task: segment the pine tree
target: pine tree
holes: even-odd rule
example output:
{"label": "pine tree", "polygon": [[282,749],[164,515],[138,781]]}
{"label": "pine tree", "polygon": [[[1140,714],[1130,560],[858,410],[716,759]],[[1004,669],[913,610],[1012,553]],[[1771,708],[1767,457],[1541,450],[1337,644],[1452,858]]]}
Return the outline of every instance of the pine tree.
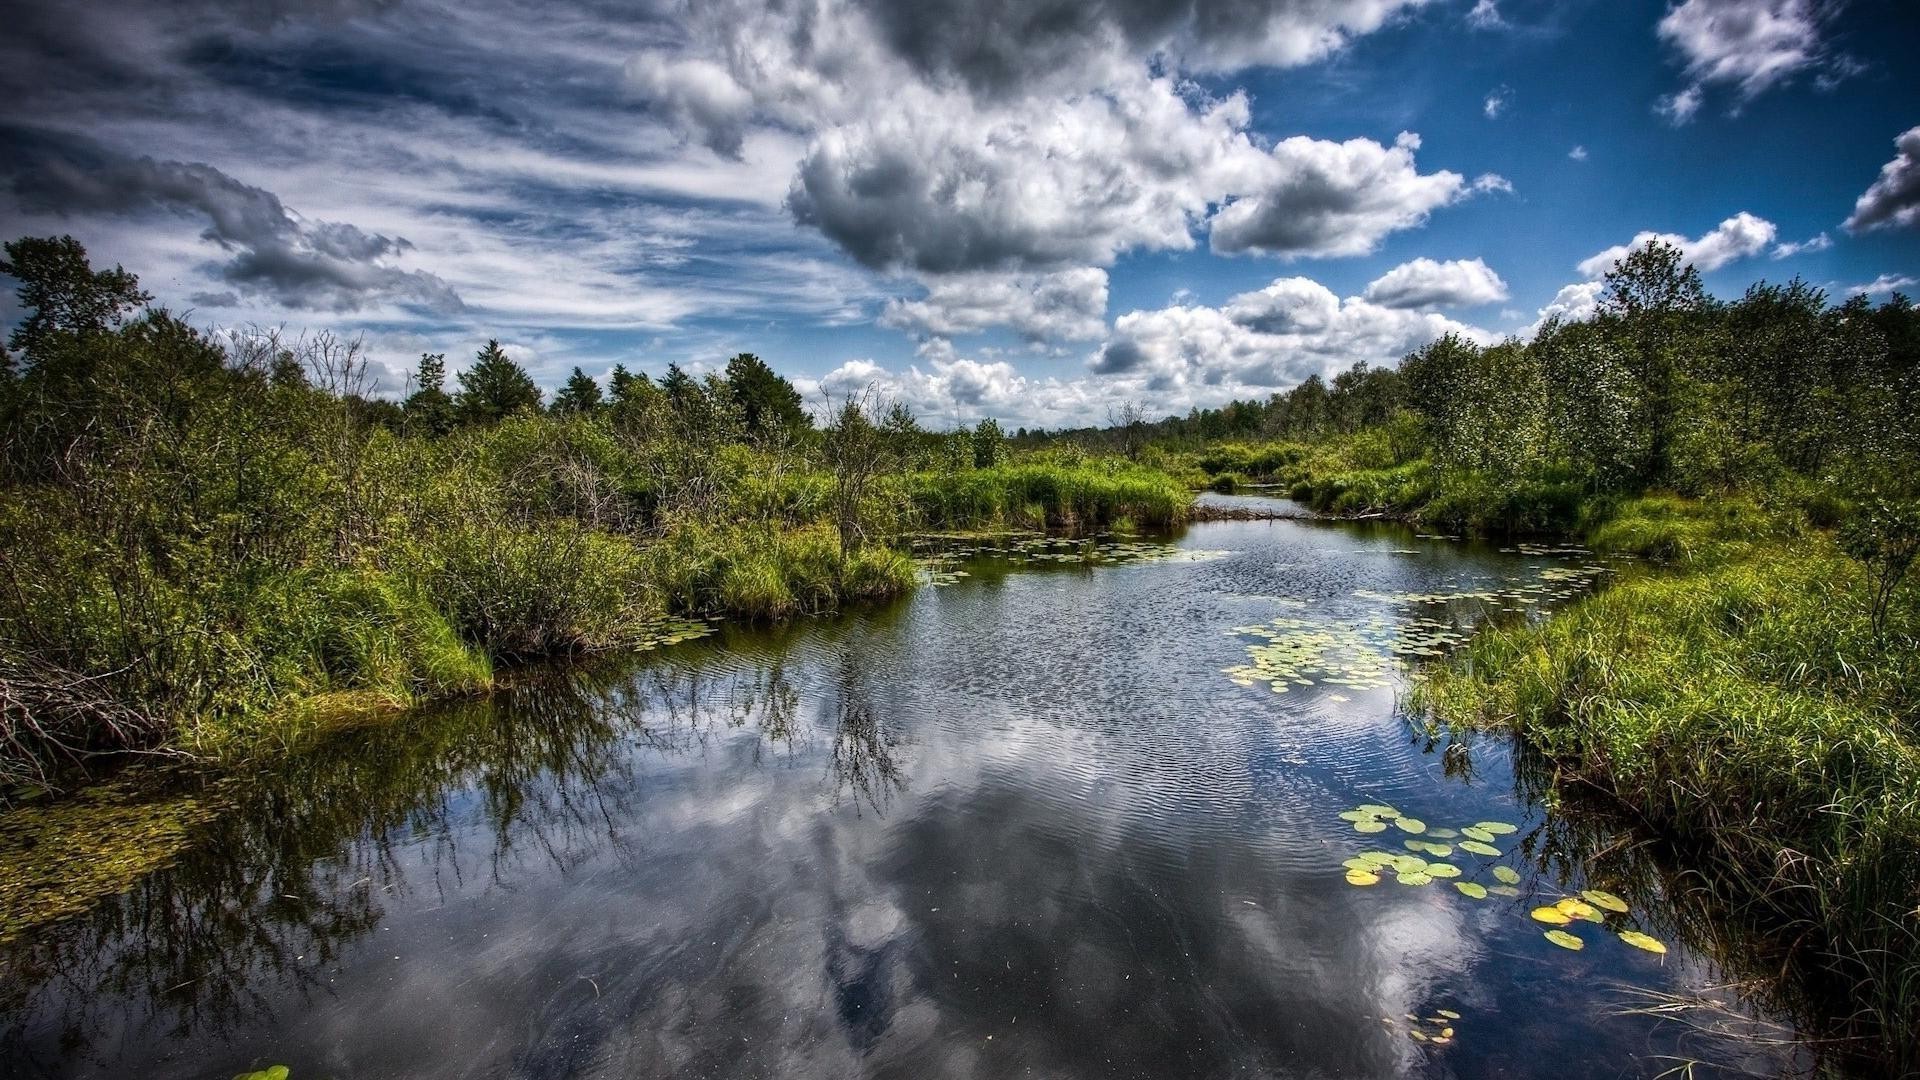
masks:
{"label": "pine tree", "polygon": [[474,365],[457,376],[461,387],[456,403],[459,419],[464,423],[491,423],[518,412],[539,409],[542,394],[527,372],[507,356],[497,340],[490,340],[478,354]]}
{"label": "pine tree", "polygon": [[455,423],[455,410],[453,400],[445,391],[445,354],[422,353],[415,380],[418,388],[402,403],[408,425],[416,431],[440,436],[451,430]]}
{"label": "pine tree", "polygon": [[740,353],[729,360],[726,369],[726,383],[746,434],[751,438],[760,439],[801,430],[811,425],[811,420],[803,408],[801,396],[789,381],[776,373],[753,353]]}
{"label": "pine tree", "polygon": [[603,402],[602,393],[597,382],[580,368],[576,366],[561,390],[556,396],[552,405],[552,411],[556,414],[590,414],[598,410]]}

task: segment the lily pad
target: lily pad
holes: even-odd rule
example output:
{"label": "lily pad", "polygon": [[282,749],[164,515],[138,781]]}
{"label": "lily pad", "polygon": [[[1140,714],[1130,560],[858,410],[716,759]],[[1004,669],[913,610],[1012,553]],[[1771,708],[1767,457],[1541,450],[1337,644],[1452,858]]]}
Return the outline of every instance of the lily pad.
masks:
{"label": "lily pad", "polygon": [[1398,857],[1394,854],[1381,851],[1365,852],[1355,858],[1360,861],[1374,867],[1389,865]]}
{"label": "lily pad", "polygon": [[1346,859],[1341,865],[1348,870],[1371,872],[1376,864],[1360,857]]}
{"label": "lily pad", "polygon": [[1450,1020],[1460,1020],[1462,1015],[1457,1012],[1445,1009],[1440,1009],[1435,1012],[1440,1016]]}
{"label": "lily pad", "polygon": [[1411,886],[1428,885],[1434,880],[1426,871],[1408,873],[1401,873],[1397,875],[1397,881],[1401,884]]}
{"label": "lily pad", "polygon": [[1348,871],[1345,876],[1347,883],[1357,886],[1370,886],[1378,884],[1380,880],[1380,874],[1365,870],[1354,869]]}
{"label": "lily pad", "polygon": [[1530,912],[1530,916],[1537,921],[1553,925],[1567,925],[1573,921],[1572,917],[1554,906],[1541,906],[1534,909]]}
{"label": "lily pad", "polygon": [[1503,822],[1491,821],[1477,822],[1474,827],[1483,831],[1497,835],[1511,834],[1517,831],[1517,826]]}
{"label": "lily pad", "polygon": [[1371,820],[1376,816],[1359,810],[1349,810],[1341,812],[1338,816],[1342,819],[1352,822]]}
{"label": "lily pad", "polygon": [[1584,948],[1584,942],[1578,937],[1561,929],[1545,932],[1546,939],[1559,947],[1574,951],[1578,951]]}
{"label": "lily pad", "polygon": [[1510,885],[1498,885],[1489,887],[1489,893],[1495,895],[1512,898],[1520,896],[1520,890]]}
{"label": "lily pad", "polygon": [[1419,834],[1425,831],[1426,827],[1425,823],[1419,819],[1402,816],[1396,819],[1394,823],[1402,830],[1411,834]]}
{"label": "lily pad", "polygon": [[1383,832],[1387,827],[1386,823],[1376,820],[1369,819],[1355,822],[1353,827],[1357,833],[1369,834]]}
{"label": "lily pad", "polygon": [[1428,863],[1425,872],[1430,876],[1436,878],[1455,878],[1460,876],[1461,872],[1459,868],[1447,863]]}
{"label": "lily pad", "polygon": [[1489,895],[1486,887],[1478,883],[1466,881],[1456,881],[1453,886],[1462,894],[1477,900],[1484,899]]}
{"label": "lily pad", "polygon": [[1495,866],[1492,871],[1493,876],[1502,883],[1508,885],[1517,885],[1521,878],[1519,872],[1507,866]]}
{"label": "lily pad", "polygon": [[1489,843],[1494,839],[1494,834],[1473,826],[1462,829],[1463,835],[1470,839],[1484,843]]}
{"label": "lily pad", "polygon": [[1666,946],[1658,940],[1640,931],[1623,931],[1619,935],[1622,941],[1634,947],[1650,952],[1663,955],[1668,951]]}
{"label": "lily pad", "polygon": [[1614,894],[1603,890],[1590,889],[1582,891],[1581,896],[1588,902],[1599,908],[1617,913],[1625,913],[1630,909],[1626,901]]}
{"label": "lily pad", "polygon": [[1379,817],[1388,818],[1398,817],[1400,812],[1389,806],[1378,804],[1364,804],[1356,808],[1359,812]]}
{"label": "lily pad", "polygon": [[1598,909],[1582,900],[1569,897],[1556,902],[1555,907],[1571,918],[1598,922],[1601,918]]}
{"label": "lily pad", "polygon": [[1461,835],[1459,831],[1449,828],[1440,828],[1430,827],[1427,831],[1426,835],[1435,839],[1454,839]]}
{"label": "lily pad", "polygon": [[1501,853],[1498,849],[1488,844],[1472,840],[1464,840],[1457,846],[1462,850],[1489,857],[1498,857]]}

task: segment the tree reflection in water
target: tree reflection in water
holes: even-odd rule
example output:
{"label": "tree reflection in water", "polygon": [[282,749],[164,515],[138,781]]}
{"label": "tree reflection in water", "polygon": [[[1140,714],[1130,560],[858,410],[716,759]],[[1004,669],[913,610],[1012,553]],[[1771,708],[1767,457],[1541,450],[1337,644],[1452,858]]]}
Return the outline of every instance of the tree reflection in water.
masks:
{"label": "tree reflection in water", "polygon": [[[382,925],[389,904],[447,899],[469,888],[477,871],[489,886],[511,885],[524,869],[572,868],[607,852],[631,856],[621,826],[637,819],[649,762],[710,753],[731,733],[752,729],[750,764],[791,764],[812,738],[798,723],[802,695],[780,662],[713,664],[693,649],[689,657],[640,667],[532,678],[488,699],[451,704],[370,729],[350,731],[227,781],[238,792],[233,809],[206,826],[182,858],[78,917],[38,929],[0,955],[0,1057],[26,1074],[111,1066],[121,1045],[212,1036],[261,1020],[288,1000],[324,996],[347,948]],[[848,792],[878,811],[901,785],[897,740],[876,717],[859,680],[847,665],[821,703],[820,716],[832,718],[830,807]]]}

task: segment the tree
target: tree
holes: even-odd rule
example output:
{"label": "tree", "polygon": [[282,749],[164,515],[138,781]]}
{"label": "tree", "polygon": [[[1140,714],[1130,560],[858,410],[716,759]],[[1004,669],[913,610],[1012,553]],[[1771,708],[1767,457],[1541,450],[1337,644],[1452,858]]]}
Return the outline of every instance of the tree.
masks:
{"label": "tree", "polygon": [[417,388],[402,405],[408,425],[416,430],[433,435],[443,435],[454,427],[456,418],[453,399],[445,391],[445,354],[422,353],[415,378]]}
{"label": "tree", "polygon": [[998,464],[1004,455],[1005,436],[997,421],[991,418],[985,418],[980,421],[971,434],[971,441],[973,464],[975,468],[991,468]]}
{"label": "tree", "polygon": [[776,373],[753,353],[739,353],[728,361],[725,374],[727,386],[748,437],[760,441],[801,430],[811,425],[811,419],[803,408],[801,395],[788,380]]}
{"label": "tree", "polygon": [[117,265],[111,270],[93,271],[84,248],[71,235],[54,238],[22,238],[4,245],[6,258],[0,261],[0,273],[17,278],[19,304],[30,313],[9,337],[9,347],[22,353],[30,366],[39,362],[41,349],[56,335],[83,336],[102,332],[121,323],[128,312],[152,300],[151,295],[140,289],[136,276]]}
{"label": "tree", "polygon": [[1867,566],[1871,576],[1870,621],[1876,637],[1884,634],[1885,617],[1893,595],[1920,553],[1920,502],[1890,499],[1876,494],[1863,502],[1853,519],[1840,531],[1839,540],[1847,553]]}
{"label": "tree", "polygon": [[1137,461],[1145,445],[1147,424],[1145,411],[1137,401],[1129,399],[1116,408],[1110,407],[1108,413],[1109,424],[1115,431],[1119,439],[1122,452],[1130,461]]}
{"label": "tree", "polygon": [[[831,423],[825,428],[823,443],[824,456],[833,478],[831,505],[840,543],[840,552],[843,559],[857,551],[865,539],[863,511],[872,481],[881,470],[886,459],[890,432],[873,423],[868,413],[871,403],[871,390],[858,395],[848,395],[833,413]],[[900,430],[913,423],[910,413],[897,410],[889,413],[887,427]]]}
{"label": "tree", "polygon": [[1686,263],[1678,248],[1656,239],[1632,251],[1605,274],[1599,306],[1602,327],[1625,348],[1628,369],[1638,386],[1638,424],[1646,454],[1637,473],[1649,483],[1667,483],[1674,473],[1673,443],[1687,421],[1681,406],[1689,399],[1690,368],[1713,351],[1702,333],[1704,316],[1712,308],[1696,268]]}
{"label": "tree", "polygon": [[461,387],[456,404],[459,419],[465,423],[492,423],[518,412],[539,409],[541,400],[541,392],[526,371],[508,357],[497,340],[490,340],[479,352],[474,365],[457,375]]}
{"label": "tree", "polygon": [[598,410],[603,402],[602,393],[597,382],[576,365],[569,378],[553,401],[551,408],[555,414],[590,414]]}

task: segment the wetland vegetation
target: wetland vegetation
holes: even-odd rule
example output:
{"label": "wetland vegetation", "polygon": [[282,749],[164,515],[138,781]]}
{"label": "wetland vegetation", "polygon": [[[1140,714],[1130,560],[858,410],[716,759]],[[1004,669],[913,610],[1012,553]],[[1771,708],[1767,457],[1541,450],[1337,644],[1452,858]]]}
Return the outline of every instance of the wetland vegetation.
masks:
{"label": "wetland vegetation", "polygon": [[[929,430],[903,408],[866,396],[816,405],[751,353],[708,376],[577,373],[552,401],[494,344],[447,386],[444,356],[422,356],[403,399],[371,397],[366,355],[352,341],[194,328],[62,237],[6,245],[23,308],[0,381],[0,774],[1,938],[16,938],[13,1047],[58,1074],[62,1037],[106,1046],[96,1061],[144,1060],[163,1039],[114,1044],[79,986],[51,990],[48,973],[83,957],[161,1028],[254,1032],[235,1068],[266,1069],[295,998],[331,976],[298,963],[352,954],[386,909],[359,881],[407,892],[473,861],[454,838],[484,842],[495,875],[531,842],[553,853],[553,867],[626,860],[615,826],[657,812],[637,778],[758,793],[770,814],[808,804],[796,781],[755,778],[764,753],[823,764],[834,844],[875,843],[841,809],[945,832],[934,797],[912,798],[906,746],[920,743],[922,783],[959,783],[976,826],[1002,812],[1046,843],[1059,762],[1000,761],[1018,780],[972,774],[955,761],[1003,753],[913,696],[998,717],[999,730],[1086,755],[1133,836],[1078,866],[1108,876],[1151,854],[1143,876],[1178,894],[1169,853],[1217,828],[1217,805],[1178,785],[1142,803],[1128,784],[1210,775],[1209,716],[1236,753],[1290,762],[1312,777],[1299,807],[1278,811],[1253,791],[1232,812],[1277,815],[1344,854],[1311,870],[1354,892],[1399,888],[1514,915],[1447,934],[1580,954],[1582,977],[1660,971],[1649,993],[1697,1002],[1719,975],[1748,987],[1723,1013],[1740,1032],[1790,1030],[1810,1051],[1718,1050],[1728,1067],[1920,1073],[1920,624],[1920,314],[1904,299],[1836,303],[1799,281],[1715,302],[1673,248],[1650,243],[1615,265],[1597,318],[1490,346],[1444,337],[1391,369],[1359,367],[1269,398],[1152,422],[1138,407],[1088,431]],[[1405,1043],[1493,1068],[1511,1058],[1460,1045],[1486,1023],[1436,991],[1380,1017],[1394,1049],[1294,1049],[1332,1070],[1406,1066]],[[1379,528],[1220,520],[1178,534],[1201,490],[1285,496],[1330,518],[1384,519]],[[1224,842],[1319,918],[1366,901],[1315,892],[1293,849],[1249,849]],[[1079,686],[1171,748],[1172,765],[1104,729],[1046,725]],[[842,1011],[885,1005],[852,968],[881,962],[869,925],[830,957]],[[1547,1040],[1602,1054],[1646,1033],[1597,1021]],[[1378,783],[1309,754],[1316,723],[1337,752],[1383,765]],[[443,830],[444,854],[392,861],[408,829]],[[895,911],[886,926],[919,921],[910,954],[964,928]],[[923,855],[870,871],[932,892]],[[189,767],[118,771],[128,752],[192,758]],[[666,1009],[659,973],[624,1000],[641,1013]],[[1055,881],[1057,914],[1106,900]],[[186,911],[192,932],[168,943],[149,919]],[[1255,1038],[1236,1061],[1293,1061]],[[705,777],[694,759],[725,746],[724,778]],[[620,939],[614,954],[659,963],[646,941]],[[956,1002],[970,1035],[990,993]],[[1063,986],[1025,988],[1044,1017]],[[1034,853],[994,844],[993,859],[1030,865]],[[1278,961],[1247,976],[1264,987],[1292,969]],[[765,883],[743,868],[722,899]],[[1188,1015],[1180,996],[1136,1004]]]}

